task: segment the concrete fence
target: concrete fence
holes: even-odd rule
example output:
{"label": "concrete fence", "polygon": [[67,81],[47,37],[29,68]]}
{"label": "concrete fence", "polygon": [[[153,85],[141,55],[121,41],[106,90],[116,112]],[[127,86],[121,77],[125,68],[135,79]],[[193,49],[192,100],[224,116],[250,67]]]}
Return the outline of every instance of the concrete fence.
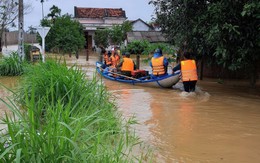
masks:
{"label": "concrete fence", "polygon": [[[19,35],[18,31],[14,31],[12,32],[4,32],[2,38],[2,45],[5,46],[18,44],[18,35]],[[24,43],[37,43],[37,42],[36,38],[37,34],[30,34],[24,33]]]}

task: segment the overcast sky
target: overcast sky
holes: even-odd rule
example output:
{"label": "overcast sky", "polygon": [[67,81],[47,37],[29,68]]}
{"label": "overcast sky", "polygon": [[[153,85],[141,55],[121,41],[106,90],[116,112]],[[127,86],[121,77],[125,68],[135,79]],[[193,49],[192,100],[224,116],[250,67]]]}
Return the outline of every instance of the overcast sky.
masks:
{"label": "overcast sky", "polygon": [[[44,16],[45,16],[50,12],[49,9],[54,5],[61,9],[61,14],[70,13],[73,17],[74,15],[74,6],[81,7],[107,8],[122,8],[126,13],[126,17],[130,20],[135,20],[139,18],[140,18],[146,22],[150,21],[154,15],[154,8],[153,6],[148,4],[149,0],[45,0],[44,4],[43,2]],[[28,27],[32,25],[33,26],[39,26],[40,22],[40,19],[42,19],[42,5],[39,0],[24,0],[25,5],[26,4],[31,4],[32,7],[31,12],[24,16],[24,30],[27,31]]]}

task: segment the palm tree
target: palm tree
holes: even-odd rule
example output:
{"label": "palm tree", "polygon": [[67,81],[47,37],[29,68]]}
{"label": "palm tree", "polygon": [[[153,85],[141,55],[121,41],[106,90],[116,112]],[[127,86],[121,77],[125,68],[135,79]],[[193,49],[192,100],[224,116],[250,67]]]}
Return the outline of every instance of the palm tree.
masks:
{"label": "palm tree", "polygon": [[61,13],[61,8],[60,10],[57,6],[53,5],[50,9],[51,12],[46,16],[51,17],[52,21],[53,20],[58,17],[59,17]]}

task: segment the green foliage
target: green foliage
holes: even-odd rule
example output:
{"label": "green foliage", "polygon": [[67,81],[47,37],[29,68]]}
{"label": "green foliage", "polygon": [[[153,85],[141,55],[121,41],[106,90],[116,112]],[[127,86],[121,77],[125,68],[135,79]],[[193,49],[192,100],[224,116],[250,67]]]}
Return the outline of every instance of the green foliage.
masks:
{"label": "green foliage", "polygon": [[251,16],[255,18],[260,19],[260,5],[259,1],[255,0],[251,1],[249,1],[244,5],[243,10],[241,14],[243,16]]}
{"label": "green foliage", "polygon": [[55,20],[56,18],[60,17],[61,9],[60,10],[57,6],[53,5],[50,9],[50,13],[46,16],[51,18],[51,20]]}
{"label": "green foliage", "polygon": [[[47,26],[51,27],[51,28],[47,35],[45,39],[46,45],[46,51],[53,51],[65,53],[75,53],[84,47],[85,43],[85,39],[83,30],[83,26],[77,21],[72,19],[70,15],[64,15],[60,16],[60,14],[61,10],[56,6],[51,6],[53,7],[49,10],[52,11],[47,15],[52,18],[50,20],[46,18],[41,21],[41,25],[43,26]],[[41,39],[38,35],[38,40],[41,44]]]}
{"label": "green foliage", "polygon": [[[155,5],[157,18],[156,23],[160,25],[162,32],[166,34],[169,40],[183,50],[189,50],[197,53],[202,56],[207,55],[214,58],[216,62],[224,67],[228,68],[235,71],[239,71],[243,68],[250,72],[254,72],[257,68],[250,65],[257,65],[260,59],[260,33],[259,31],[260,27],[259,23],[260,15],[260,3],[258,0],[246,1],[228,1],[224,0],[214,1],[206,1],[202,0],[196,1],[192,0],[182,1],[160,0],[151,0],[149,3]],[[252,75],[255,79],[257,74],[255,72]]]}
{"label": "green foliage", "polygon": [[128,44],[126,48],[126,52],[127,51],[133,54],[142,54],[146,51],[148,51],[150,43],[146,40],[138,40],[134,41]]}
{"label": "green foliage", "polygon": [[[51,97],[52,92],[49,92],[49,98],[45,100],[51,100],[45,102],[52,103],[56,101],[61,98],[63,103],[68,103],[70,99],[73,104],[76,104],[80,98],[80,96],[88,89],[92,88],[88,85],[92,84],[81,81],[85,76],[79,69],[74,66],[68,69],[65,64],[67,63],[59,64],[54,61],[50,60],[45,63],[40,63],[36,65],[31,66],[27,68],[25,74],[21,83],[24,83],[23,87],[20,88],[18,101],[22,101],[27,94],[32,95],[31,87],[35,87],[35,93],[34,97],[37,102],[40,98],[46,94],[46,87],[53,87],[55,92],[55,97]],[[34,78],[35,74],[37,74],[37,78]],[[55,85],[51,85],[51,83],[54,84]],[[31,97],[29,96],[29,98],[33,98]]]}
{"label": "green foliage", "polygon": [[128,51],[133,54],[144,54],[148,55],[149,54],[153,54],[155,50],[159,48],[160,49],[162,50],[163,54],[174,54],[175,50],[175,47],[170,45],[171,44],[163,43],[150,43],[146,40],[140,40],[142,41],[137,40],[130,43],[129,43],[124,51]]}
{"label": "green foliage", "polygon": [[30,61],[31,59],[30,53],[31,47],[31,45],[29,44],[24,44],[24,52],[25,54],[24,58],[26,61]]}
{"label": "green foliage", "polygon": [[94,40],[95,40],[95,44],[100,47],[107,48],[109,44],[109,36],[110,30],[108,29],[97,29],[95,33]]}
{"label": "green foliage", "polygon": [[133,27],[131,22],[130,21],[126,21],[121,25],[121,29],[123,33],[124,37],[125,40],[127,36],[127,32],[129,32],[133,30]]}
{"label": "green foliage", "polygon": [[116,113],[115,105],[109,101],[109,95],[104,86],[94,78],[93,80],[86,80],[85,74],[76,67],[67,68],[65,64],[60,64],[54,61],[47,61],[46,64],[41,63],[37,66],[28,68],[22,80],[20,87],[16,93],[20,102],[17,105],[10,100],[8,103],[4,101],[15,116],[5,117],[4,122],[8,127],[8,132],[0,136],[0,160],[7,162],[67,162],[131,162],[138,161],[138,157],[133,156],[131,152],[133,147],[140,144],[139,139],[129,133],[127,129],[129,125],[124,123],[120,120],[121,116]]}
{"label": "green foliage", "polygon": [[25,55],[24,59],[29,62],[31,61],[31,54],[30,56],[32,45],[28,44],[24,44],[24,51]]}
{"label": "green foliage", "polygon": [[133,31],[132,30],[132,25],[130,21],[126,21],[121,25],[114,25],[109,31],[109,38],[111,42],[110,42],[111,44],[120,45],[125,40],[127,36],[127,32]]}
{"label": "green foliage", "polygon": [[121,45],[126,38],[127,32],[132,31],[132,26],[130,22],[129,21],[125,21],[122,25],[115,25],[111,28],[113,29],[104,28],[106,29],[97,29],[95,33],[94,40],[95,40],[95,44],[99,46],[99,47],[106,48],[110,45]]}
{"label": "green foliage", "polygon": [[111,44],[118,45],[119,45],[123,42],[124,38],[124,34],[122,30],[121,25],[114,25],[110,31],[109,36],[111,43]]}
{"label": "green foliage", "polygon": [[64,53],[71,53],[76,52],[83,48],[85,44],[85,40],[82,26],[79,22],[72,20],[70,16],[66,15],[64,15],[61,17],[56,18],[54,23],[50,30],[48,35],[46,37],[46,46],[50,49],[55,49],[60,50]]}
{"label": "green foliage", "polygon": [[21,61],[21,60],[17,52],[12,52],[10,56],[8,57],[3,57],[2,61],[1,59],[0,62],[0,76],[19,76],[23,74],[24,72],[24,67],[27,65],[25,61]]}
{"label": "green foliage", "polygon": [[154,53],[155,50],[159,48],[160,49],[162,50],[163,54],[174,54],[176,50],[175,51],[175,47],[167,43],[154,43],[150,44],[149,48],[149,52],[152,53]]}

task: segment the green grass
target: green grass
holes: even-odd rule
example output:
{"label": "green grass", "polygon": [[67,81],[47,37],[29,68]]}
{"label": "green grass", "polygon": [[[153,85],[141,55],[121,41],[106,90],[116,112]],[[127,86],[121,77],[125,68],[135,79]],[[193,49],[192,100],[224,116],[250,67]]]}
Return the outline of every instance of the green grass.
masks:
{"label": "green grass", "polygon": [[127,122],[122,121],[121,115],[119,115],[113,102],[109,101],[110,95],[102,84],[95,78],[92,80],[86,80],[86,75],[75,66],[71,68],[67,68],[65,64],[61,64],[54,61],[47,61],[46,63],[42,63],[27,68],[21,82],[20,87],[15,94],[16,103],[11,100],[8,102],[2,100],[9,108],[14,116],[6,116],[2,122],[8,126],[7,134],[2,134],[0,138],[0,159],[4,162],[48,162],[52,163],[61,162],[106,162],[140,162],[147,159],[147,153],[145,152],[136,156],[132,154],[132,149],[141,144],[140,140],[133,133],[128,130],[129,126],[134,120]]}
{"label": "green grass", "polygon": [[19,57],[17,52],[13,52],[10,56],[11,57],[3,57],[0,61],[0,76],[19,76],[23,74],[24,72],[24,67],[26,66],[26,62],[25,61],[21,61]]}

